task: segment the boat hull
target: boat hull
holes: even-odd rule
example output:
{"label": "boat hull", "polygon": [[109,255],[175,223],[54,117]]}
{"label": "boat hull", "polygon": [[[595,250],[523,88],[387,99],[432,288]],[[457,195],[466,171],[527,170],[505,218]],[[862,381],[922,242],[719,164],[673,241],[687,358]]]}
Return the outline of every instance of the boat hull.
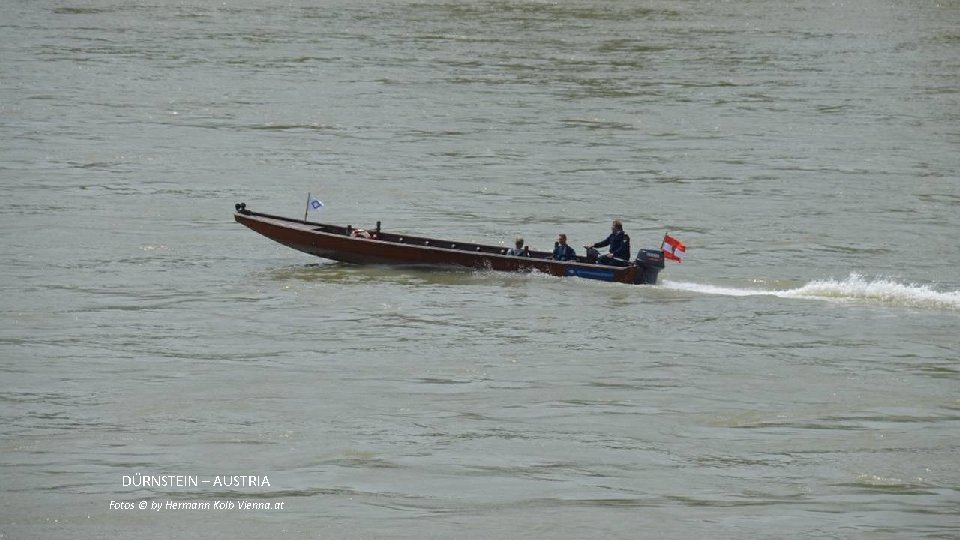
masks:
{"label": "boat hull", "polygon": [[240,203],[234,216],[237,222],[270,239],[296,250],[322,258],[354,264],[420,265],[461,267],[511,272],[540,272],[556,276],[567,276],[629,284],[655,283],[659,269],[636,263],[623,267],[592,264],[580,261],[553,261],[546,252],[531,252],[529,256],[509,256],[503,247],[410,236],[380,231],[362,232],[353,228],[312,222],[253,212]]}

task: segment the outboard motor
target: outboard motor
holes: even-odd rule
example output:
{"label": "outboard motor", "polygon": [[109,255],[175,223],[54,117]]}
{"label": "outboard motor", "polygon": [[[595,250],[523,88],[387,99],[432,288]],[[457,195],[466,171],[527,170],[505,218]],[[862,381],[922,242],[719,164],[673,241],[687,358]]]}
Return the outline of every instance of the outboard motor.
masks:
{"label": "outboard motor", "polygon": [[656,249],[641,249],[638,253],[635,263],[637,267],[637,271],[635,279],[635,284],[647,284],[651,285],[656,284],[658,277],[659,271],[665,267],[663,251]]}

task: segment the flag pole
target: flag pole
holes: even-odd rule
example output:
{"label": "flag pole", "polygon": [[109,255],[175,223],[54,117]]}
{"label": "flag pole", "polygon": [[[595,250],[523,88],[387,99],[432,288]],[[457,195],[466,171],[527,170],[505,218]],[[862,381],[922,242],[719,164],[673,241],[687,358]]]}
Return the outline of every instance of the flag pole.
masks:
{"label": "flag pole", "polygon": [[308,192],[303,221],[306,222],[307,220],[308,213],[310,204],[310,200],[311,196],[310,192]]}

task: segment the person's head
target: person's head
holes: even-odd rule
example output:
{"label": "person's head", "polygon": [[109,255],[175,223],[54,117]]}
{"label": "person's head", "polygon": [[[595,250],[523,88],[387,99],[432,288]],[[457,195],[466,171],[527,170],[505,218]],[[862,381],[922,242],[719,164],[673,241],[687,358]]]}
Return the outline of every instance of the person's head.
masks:
{"label": "person's head", "polygon": [[567,238],[565,234],[561,232],[558,236],[558,243],[562,245],[566,245]]}
{"label": "person's head", "polygon": [[518,236],[515,240],[515,244],[516,248],[522,248],[524,243],[524,239],[523,238]]}
{"label": "person's head", "polygon": [[614,220],[612,223],[612,231],[616,232],[621,231],[623,230],[623,226],[621,221],[619,220]]}

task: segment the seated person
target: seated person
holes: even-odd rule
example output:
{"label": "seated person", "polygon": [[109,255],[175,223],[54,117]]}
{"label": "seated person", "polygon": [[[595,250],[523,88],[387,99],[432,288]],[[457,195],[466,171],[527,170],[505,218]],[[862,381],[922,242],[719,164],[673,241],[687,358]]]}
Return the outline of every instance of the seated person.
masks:
{"label": "seated person", "polygon": [[515,247],[511,248],[507,251],[507,255],[514,256],[523,256],[526,254],[527,250],[524,249],[524,239],[521,237],[517,237],[515,241]]}
{"label": "seated person", "polygon": [[599,257],[598,264],[612,265],[617,266],[628,266],[631,252],[629,236],[624,233],[621,220],[614,220],[611,229],[611,234],[604,240],[591,245],[583,246],[586,248],[597,248],[609,246],[609,253]]}
{"label": "seated person", "polygon": [[577,256],[573,248],[566,244],[567,238],[565,234],[561,233],[559,236],[554,248],[552,257],[554,260],[563,261],[576,260]]}

